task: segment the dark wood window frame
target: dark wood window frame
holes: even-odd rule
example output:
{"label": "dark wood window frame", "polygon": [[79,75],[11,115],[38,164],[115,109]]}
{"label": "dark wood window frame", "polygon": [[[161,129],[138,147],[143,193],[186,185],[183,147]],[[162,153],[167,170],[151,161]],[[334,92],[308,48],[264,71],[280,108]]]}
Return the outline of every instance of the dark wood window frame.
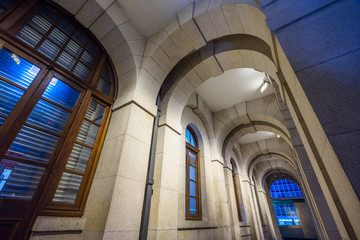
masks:
{"label": "dark wood window frame", "polygon": [[[200,150],[199,149],[197,137],[195,133],[191,127],[187,127],[188,132],[189,131],[191,135],[194,139],[195,146],[193,146],[189,143],[186,140],[186,171],[186,175],[185,182],[186,186],[185,199],[186,203],[185,212],[185,219],[188,220],[202,220],[201,194],[200,171],[200,163],[199,154]],[[197,195],[196,200],[197,210],[197,214],[191,214],[189,210],[190,208],[190,190],[189,185],[190,181],[192,181],[196,183],[196,187]],[[189,172],[190,166],[192,166],[196,168],[196,181],[190,180],[190,176]],[[193,153],[196,157],[196,164],[194,165],[193,166],[190,162],[190,153]]]}
{"label": "dark wood window frame", "polygon": [[[61,133],[54,133],[48,130],[40,129],[46,133],[58,136],[58,141],[47,164],[40,163],[12,156],[6,156],[11,160],[28,163],[45,168],[40,181],[30,203],[26,206],[32,209],[32,215],[25,218],[26,223],[17,223],[11,236],[27,236],[37,215],[64,216],[82,216],[103,143],[111,114],[111,106],[116,98],[117,86],[117,81],[112,63],[104,49],[93,34],[82,26],[73,16],[60,7],[50,1],[44,0],[28,0],[19,2],[0,14],[0,48],[4,47],[18,56],[39,67],[40,71],[27,89],[18,86],[14,83],[11,84],[25,91],[8,116],[0,116],[6,119],[0,127],[0,162],[24,125],[29,126],[35,129],[39,128],[26,122],[36,105],[41,99],[63,109],[66,108],[41,96],[54,76],[64,83],[80,92],[79,97]],[[44,6],[67,18],[74,26],[82,31],[87,38],[94,42],[99,52],[86,80],[82,79],[14,36],[17,32],[40,8]],[[99,127],[88,163],[85,172],[81,173],[72,171],[83,176],[74,204],[53,203],[52,199],[57,186],[64,171],[73,172],[65,169],[67,161],[91,101],[95,101],[106,108],[100,123],[88,121]],[[109,70],[111,85],[110,96],[106,95],[96,88],[105,67]],[[10,83],[7,79],[0,77],[2,81]]]}
{"label": "dark wood window frame", "polygon": [[238,186],[236,178],[238,174],[236,173],[235,169],[236,165],[231,161],[232,169],[232,176],[234,188],[235,197],[237,210],[238,218],[238,219],[241,223],[243,221],[241,209],[239,195]]}

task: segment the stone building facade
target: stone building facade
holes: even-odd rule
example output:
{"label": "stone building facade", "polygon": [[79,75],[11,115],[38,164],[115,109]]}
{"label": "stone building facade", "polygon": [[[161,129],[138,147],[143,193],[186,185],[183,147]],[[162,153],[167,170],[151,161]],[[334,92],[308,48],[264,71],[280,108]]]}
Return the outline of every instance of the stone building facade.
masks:
{"label": "stone building facade", "polygon": [[[114,87],[117,91],[111,104],[111,113],[102,145],[98,150],[93,174],[81,211],[76,214],[54,214],[35,207],[22,237],[33,239],[238,239],[283,239],[286,234],[305,239],[360,239],[359,170],[359,121],[360,27],[359,2],[347,0],[339,1],[304,1],[298,3],[282,0],[207,0],[187,1],[165,24],[149,34],[143,32],[128,7],[136,2],[88,0],[74,1],[57,0],[38,2],[58,6],[72,15],[103,47],[108,56],[115,80]],[[237,69],[253,69],[269,80],[269,94],[233,104],[224,108],[215,110],[198,90],[203,83]],[[296,234],[278,224],[270,192],[271,184],[280,178],[289,179],[298,184],[303,194],[303,200],[294,202],[301,224]],[[191,219],[188,209],[189,189],[184,180],[189,178],[186,130],[190,128],[197,141],[197,209],[198,219]],[[260,137],[252,141],[247,138],[258,132],[273,133],[271,138]],[[14,40],[1,32],[1,38],[6,44]],[[0,24],[3,30],[9,23],[2,18]],[[11,239],[11,230],[0,230]],[[213,97],[226,98],[226,92]],[[41,194],[47,194],[46,189]]]}

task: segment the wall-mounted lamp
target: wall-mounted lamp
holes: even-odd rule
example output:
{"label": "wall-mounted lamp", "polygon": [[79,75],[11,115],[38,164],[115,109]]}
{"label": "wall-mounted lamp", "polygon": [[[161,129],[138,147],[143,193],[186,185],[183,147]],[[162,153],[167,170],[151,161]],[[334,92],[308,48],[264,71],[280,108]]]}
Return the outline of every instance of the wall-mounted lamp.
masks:
{"label": "wall-mounted lamp", "polygon": [[263,80],[263,84],[262,82],[261,89],[260,88],[261,92],[262,94],[270,84],[270,81],[267,75],[266,74],[264,79]]}

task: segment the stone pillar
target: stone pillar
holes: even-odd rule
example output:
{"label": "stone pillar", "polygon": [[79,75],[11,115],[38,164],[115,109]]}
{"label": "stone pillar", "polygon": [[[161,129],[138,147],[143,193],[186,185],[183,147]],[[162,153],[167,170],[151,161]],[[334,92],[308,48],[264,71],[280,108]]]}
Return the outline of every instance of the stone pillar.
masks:
{"label": "stone pillar", "polygon": [[246,177],[242,177],[243,181],[243,194],[244,192],[243,199],[245,207],[246,220],[249,225],[250,225],[251,235],[251,239],[253,240],[257,240],[259,235],[258,230],[255,225],[256,217],[253,201],[252,191],[251,189],[252,187],[250,182],[248,178]]}
{"label": "stone pillar", "polygon": [[92,232],[102,228],[104,232],[103,239],[137,239],[139,234],[139,229],[141,218],[145,185],[153,123],[154,116],[150,114],[134,103],[131,103],[114,110],[104,145],[89,196],[84,215],[87,219],[85,231],[89,231],[89,237]]}
{"label": "stone pillar", "polygon": [[267,239],[273,239],[274,234],[275,236],[274,232],[271,220],[272,219],[268,216],[270,215],[269,211],[269,207],[268,203],[266,199],[266,194],[264,190],[260,187],[257,187],[257,192],[259,204],[260,213],[264,222],[263,222],[265,225],[266,232],[264,232],[264,238]]}
{"label": "stone pillar", "polygon": [[294,202],[294,203],[298,217],[299,217],[300,222],[304,235],[306,239],[316,239],[317,237],[313,222],[308,212],[308,210],[305,202]]}
{"label": "stone pillar", "polygon": [[217,232],[216,239],[231,239],[230,220],[228,202],[228,200],[225,188],[226,185],[223,166],[223,162],[218,160],[212,160],[213,173],[214,183],[214,190],[216,213],[216,218]]}
{"label": "stone pillar", "polygon": [[[183,209],[185,210],[185,189],[184,178],[181,185],[179,182],[179,171],[185,172],[185,145],[182,144],[180,135],[176,132],[165,125],[159,127],[156,152],[154,179],[153,192],[151,204],[148,239],[161,239],[165,240],[172,239],[177,239],[178,219],[185,216],[179,216],[178,211],[179,206],[183,205]],[[178,200],[184,200],[183,204],[179,205]],[[179,194],[183,196],[179,198]]]}
{"label": "stone pillar", "polygon": [[[272,235],[273,233],[273,239],[282,239],[282,238],[278,224],[276,214],[273,205],[272,200],[270,195],[269,193],[266,197],[267,204],[269,208],[269,221],[271,221],[272,225],[272,231],[273,229]],[[267,191],[268,192],[269,192],[268,188]]]}
{"label": "stone pillar", "polygon": [[262,240],[264,239],[262,223],[260,214],[258,206],[258,201],[256,193],[256,188],[254,180],[251,185],[251,191],[253,203],[253,210],[255,227],[257,234],[257,240]]}
{"label": "stone pillar", "polygon": [[[295,156],[298,172],[302,179],[303,193],[307,202],[310,206],[311,212],[316,228],[319,239],[341,239],[340,231],[346,236],[346,231],[340,220],[339,222],[340,217],[336,211],[334,211],[336,208],[332,199],[328,198],[329,201],[326,199],[318,178],[319,168],[314,169],[314,166],[319,167],[315,165],[313,166],[299,133],[292,116],[298,116],[295,112],[294,108],[291,104],[295,103],[294,100],[286,99],[287,103],[286,106],[280,94],[280,90],[277,84],[274,84],[275,93],[288,130],[290,134],[291,140],[295,150]],[[285,97],[289,97],[289,90],[283,89]],[[313,152],[309,152],[309,154],[315,154]],[[332,206],[327,205],[331,202]],[[337,226],[335,219],[337,219]]]}
{"label": "stone pillar", "polygon": [[[235,194],[234,187],[233,179],[232,175],[232,171],[228,166],[224,166],[224,172],[226,185],[226,189],[227,195],[229,202],[228,201],[229,211],[229,215],[232,238],[233,239],[241,239],[240,228],[239,221],[238,212]],[[240,175],[236,174],[236,178]]]}

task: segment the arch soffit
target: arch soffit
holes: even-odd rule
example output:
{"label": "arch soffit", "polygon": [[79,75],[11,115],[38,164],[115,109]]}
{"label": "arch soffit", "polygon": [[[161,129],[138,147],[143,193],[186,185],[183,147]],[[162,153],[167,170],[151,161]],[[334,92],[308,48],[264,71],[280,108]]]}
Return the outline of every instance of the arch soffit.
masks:
{"label": "arch soffit", "polygon": [[[197,87],[212,76],[207,76],[202,79],[196,71],[201,71],[204,73],[209,73],[212,68],[206,68],[205,63],[207,59],[203,60],[193,67],[189,62],[184,62],[188,59],[184,59],[185,61],[180,63],[180,64],[184,63],[186,65],[181,67],[187,71],[180,74],[176,69],[169,74],[163,85],[163,89],[168,89],[162,100],[161,111],[160,124],[166,124],[171,126],[175,129],[179,128],[179,124],[181,113],[189,99]],[[250,50],[231,50],[222,53],[231,54],[235,53],[240,58],[234,59],[234,65],[228,69],[243,68],[252,68],[267,73],[275,79],[277,79],[276,72],[276,66],[268,57],[256,51]],[[250,58],[253,62],[243,62],[246,58]],[[270,71],[266,70],[270,68],[272,69]],[[263,63],[267,61],[267,65]],[[177,80],[177,84],[173,82]]]}
{"label": "arch soffit", "polygon": [[[277,161],[284,162],[286,167],[286,165],[291,166],[292,170],[296,170],[296,166],[293,159],[285,153],[280,151],[265,151],[267,152],[262,151],[258,151],[253,154],[253,155],[244,167],[246,167],[248,176],[251,178],[254,170],[258,165],[262,163],[270,160],[271,161],[272,159]],[[276,168],[286,168],[283,166],[278,166],[278,163],[276,163]],[[267,169],[275,169],[269,164]],[[288,171],[292,171],[289,168]]]}
{"label": "arch soffit", "polygon": [[[275,79],[277,70],[272,61],[275,58],[271,33],[265,21],[265,15],[250,1],[226,1],[227,4],[221,5],[222,1],[211,1],[200,0],[197,4],[191,3],[177,14],[177,18],[172,21],[148,39],[147,40],[142,61],[139,82],[136,90],[140,95],[143,87],[148,90],[146,98],[156,98],[161,85],[174,85],[165,77],[170,75],[170,71],[178,66],[181,66],[180,61],[191,53],[202,55],[204,61],[191,68],[195,68],[189,74],[194,78],[190,83],[202,82],[212,76],[216,76],[223,73],[226,70],[241,67],[251,67],[266,72]],[[225,47],[231,47],[236,50],[241,49],[248,49],[249,51],[242,54],[247,64],[240,64],[236,60],[243,62],[238,52],[227,54]],[[237,44],[233,43],[226,45],[218,43],[220,38],[224,42],[230,43],[228,39],[222,38],[237,38]],[[217,50],[213,56],[207,56],[203,53],[210,49]],[[262,54],[269,57],[269,59],[264,60]],[[191,85],[188,81],[182,85]],[[213,49],[214,43],[218,47]],[[238,38],[242,35],[241,42]],[[235,4],[238,2],[247,4]],[[261,64],[263,68],[256,66]],[[149,94],[149,90],[154,92]],[[263,44],[259,44],[260,40]],[[238,46],[242,44],[242,48]]]}
{"label": "arch soffit", "polygon": [[118,2],[114,0],[110,1],[93,0],[79,1],[58,1],[52,0],[55,2],[73,15],[81,24],[92,32],[103,46],[109,55],[116,72],[119,85],[117,96],[124,98],[126,95],[128,99],[130,97],[124,93],[129,92],[129,82],[136,82],[137,77],[145,45],[145,39],[142,34],[125,14],[121,8]]}
{"label": "arch soffit", "polygon": [[[289,179],[295,182],[300,188],[303,194],[304,194],[303,190],[301,185],[297,174],[287,170],[288,169],[280,168],[276,170],[273,169],[269,169],[263,173],[263,174],[260,180],[261,182],[262,188],[264,189],[266,183],[267,185],[267,179],[272,176],[271,175],[275,174],[284,173],[287,175],[288,175]],[[273,182],[269,185],[269,189],[270,191],[270,187]]]}
{"label": "arch soffit", "polygon": [[290,136],[288,131],[284,125],[279,121],[266,115],[260,114],[256,114],[256,118],[250,114],[247,116],[254,121],[247,121],[239,124],[235,127],[227,132],[227,133],[222,135],[223,137],[219,136],[217,144],[218,149],[224,157],[228,159],[227,153],[231,150],[239,138],[249,133],[254,133],[258,131],[266,131],[271,132],[280,136],[288,145],[292,150],[292,144],[290,140]]}

